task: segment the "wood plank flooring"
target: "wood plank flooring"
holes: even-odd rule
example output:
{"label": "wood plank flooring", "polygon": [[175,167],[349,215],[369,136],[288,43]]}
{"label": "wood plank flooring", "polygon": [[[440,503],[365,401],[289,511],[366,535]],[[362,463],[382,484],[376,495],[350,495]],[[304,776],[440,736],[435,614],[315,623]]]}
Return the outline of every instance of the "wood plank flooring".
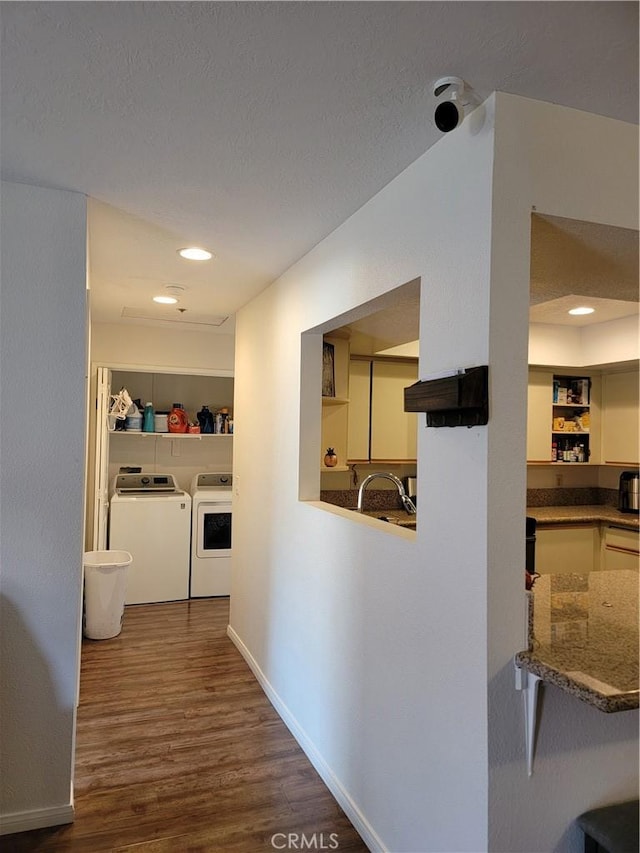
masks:
{"label": "wood plank flooring", "polygon": [[[76,821],[68,826],[7,836],[0,840],[0,848],[10,852],[51,851],[82,853],[258,853],[276,850],[271,837],[278,833],[316,834],[315,847],[350,853],[368,850],[269,702],[244,661],[227,636],[228,599],[207,599],[167,604],[130,606],[126,609],[121,636],[108,641],[83,641],[80,704],[78,712],[75,790]],[[283,836],[276,836],[276,845],[283,845]]]}

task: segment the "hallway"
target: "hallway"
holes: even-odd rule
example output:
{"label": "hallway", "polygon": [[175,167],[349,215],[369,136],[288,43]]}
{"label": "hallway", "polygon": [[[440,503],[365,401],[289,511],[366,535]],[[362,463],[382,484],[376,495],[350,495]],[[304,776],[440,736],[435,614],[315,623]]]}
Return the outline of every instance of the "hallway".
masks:
{"label": "hallway", "polygon": [[368,850],[263,693],[245,662],[226,635],[229,599],[204,599],[166,604],[127,607],[121,636],[109,641],[83,641],[80,704],[78,715],[75,787],[76,821],[71,825],[4,837],[2,847],[13,853],[26,851],[148,853],[253,853],[288,848],[285,836],[304,833],[308,841],[315,832],[315,849],[334,849],[351,853]]}

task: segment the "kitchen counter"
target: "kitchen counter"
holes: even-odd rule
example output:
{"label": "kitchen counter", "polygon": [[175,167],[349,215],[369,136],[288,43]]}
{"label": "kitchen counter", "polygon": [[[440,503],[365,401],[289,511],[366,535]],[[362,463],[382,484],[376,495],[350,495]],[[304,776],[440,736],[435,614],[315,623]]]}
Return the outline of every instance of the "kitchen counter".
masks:
{"label": "kitchen counter", "polygon": [[518,653],[514,659],[517,666],[606,713],[637,709],[639,704],[638,661],[638,573],[630,570],[592,571],[588,574],[552,574],[540,576],[535,583],[533,593],[528,594],[533,604],[533,615],[529,623],[529,649]]}
{"label": "kitchen counter", "polygon": [[639,518],[638,514],[624,513],[620,512],[617,508],[605,505],[575,505],[573,506],[555,506],[527,507],[526,512],[527,516],[534,517],[539,525],[591,523],[607,523],[633,530],[640,530]]}
{"label": "kitchen counter", "polygon": [[417,516],[409,514],[403,509],[384,509],[359,511],[354,508],[348,508],[352,511],[358,514],[369,518],[381,520],[392,525],[401,527],[407,529],[416,530]]}

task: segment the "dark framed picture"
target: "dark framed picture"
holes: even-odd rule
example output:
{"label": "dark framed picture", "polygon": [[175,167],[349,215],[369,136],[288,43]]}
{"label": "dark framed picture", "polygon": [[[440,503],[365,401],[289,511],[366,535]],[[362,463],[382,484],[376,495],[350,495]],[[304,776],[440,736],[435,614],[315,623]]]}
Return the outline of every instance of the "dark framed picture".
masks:
{"label": "dark framed picture", "polygon": [[335,383],[334,360],[334,345],[327,342],[323,342],[323,360],[322,383],[322,396],[327,397],[335,397]]}

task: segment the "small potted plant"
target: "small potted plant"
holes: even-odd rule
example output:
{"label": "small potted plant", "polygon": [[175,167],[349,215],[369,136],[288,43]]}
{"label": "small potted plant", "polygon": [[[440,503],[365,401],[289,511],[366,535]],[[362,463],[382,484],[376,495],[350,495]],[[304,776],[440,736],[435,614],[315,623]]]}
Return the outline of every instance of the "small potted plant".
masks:
{"label": "small potted plant", "polygon": [[338,461],[337,456],[333,447],[329,447],[326,451],[324,458],[324,465],[331,468],[336,466]]}

